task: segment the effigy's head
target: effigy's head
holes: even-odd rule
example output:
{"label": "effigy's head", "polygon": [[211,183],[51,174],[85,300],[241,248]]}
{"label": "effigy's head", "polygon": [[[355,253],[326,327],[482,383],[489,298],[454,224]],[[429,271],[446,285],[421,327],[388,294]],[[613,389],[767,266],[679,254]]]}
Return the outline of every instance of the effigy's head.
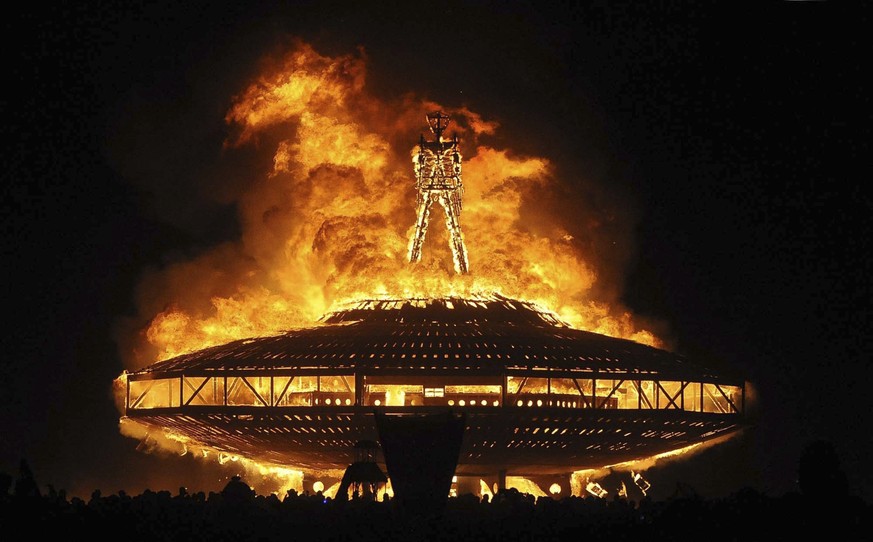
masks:
{"label": "effigy's head", "polygon": [[441,111],[435,111],[427,114],[427,122],[432,132],[439,138],[447,127],[450,121],[450,117]]}

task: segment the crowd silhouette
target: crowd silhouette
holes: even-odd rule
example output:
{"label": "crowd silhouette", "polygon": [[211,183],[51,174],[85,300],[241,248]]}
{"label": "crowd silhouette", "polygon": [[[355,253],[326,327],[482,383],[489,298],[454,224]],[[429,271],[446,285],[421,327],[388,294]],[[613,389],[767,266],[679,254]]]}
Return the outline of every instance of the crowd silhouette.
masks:
{"label": "crowd silhouette", "polygon": [[347,500],[331,499],[319,493],[259,494],[237,475],[221,491],[189,493],[184,487],[175,492],[146,490],[137,496],[120,491],[106,496],[96,489],[88,499],[69,496],[50,486],[42,489],[24,459],[17,477],[0,472],[0,533],[19,533],[20,539],[50,536],[65,540],[186,541],[264,542],[312,539],[322,541],[392,541],[397,540],[444,541],[647,541],[704,539],[708,541],[789,540],[804,536],[867,536],[871,522],[871,505],[848,491],[848,483],[830,444],[818,441],[806,447],[798,469],[798,490],[781,496],[769,496],[747,487],[725,498],[705,499],[694,493],[677,491],[675,495],[663,500],[566,496],[560,499],[533,496],[514,489],[501,490],[490,499],[465,494],[450,498],[443,509],[411,513],[392,500],[356,499]]}

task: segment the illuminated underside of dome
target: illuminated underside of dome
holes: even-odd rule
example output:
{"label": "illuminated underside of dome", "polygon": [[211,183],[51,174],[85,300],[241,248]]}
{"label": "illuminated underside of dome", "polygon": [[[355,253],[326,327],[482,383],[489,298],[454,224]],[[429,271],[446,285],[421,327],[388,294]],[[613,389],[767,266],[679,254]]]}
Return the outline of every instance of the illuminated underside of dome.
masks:
{"label": "illuminated underside of dome", "polygon": [[124,421],[151,431],[173,434],[190,444],[255,461],[314,471],[345,469],[353,460],[357,441],[378,440],[376,412],[397,416],[453,412],[466,414],[466,425],[456,471],[460,475],[489,475],[500,472],[521,476],[567,473],[633,461],[732,435],[743,428],[746,388],[743,378],[719,372],[674,353],[630,341],[570,328],[549,312],[525,302],[498,296],[481,299],[462,298],[367,300],[326,315],[318,325],[278,335],[241,340],[168,359],[120,377]]}

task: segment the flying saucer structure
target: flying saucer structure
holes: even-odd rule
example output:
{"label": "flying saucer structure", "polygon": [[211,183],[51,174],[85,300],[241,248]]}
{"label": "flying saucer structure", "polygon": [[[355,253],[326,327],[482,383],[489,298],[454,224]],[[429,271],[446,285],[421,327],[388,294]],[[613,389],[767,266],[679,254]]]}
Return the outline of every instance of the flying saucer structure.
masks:
{"label": "flying saucer structure", "polygon": [[464,414],[466,422],[456,469],[457,475],[492,475],[499,472],[522,476],[565,473],[641,459],[725,436],[744,427],[745,382],[742,378],[716,371],[670,352],[629,341],[571,328],[547,311],[521,301],[496,296],[487,300],[461,298],[369,300],[326,315],[318,325],[269,337],[245,339],[172,358],[125,375],[124,417],[151,430],[175,433],[198,445],[250,459],[307,470],[345,469],[354,459],[356,442],[380,440],[376,415],[409,416],[452,412]]}
{"label": "flying saucer structure", "polygon": [[[123,418],[150,431],[173,435],[178,440],[253,461],[315,472],[343,470],[355,461],[356,444],[370,441],[394,449],[394,470],[413,474],[429,467],[429,462],[397,464],[409,458],[441,458],[440,476],[478,476],[489,477],[559,475],[639,460],[730,435],[745,427],[745,379],[651,346],[576,329],[534,304],[497,295],[478,298],[392,299],[364,300],[326,315],[315,325],[274,336],[240,340],[175,357],[123,375],[117,381],[123,385]],[[438,111],[426,117],[437,139],[426,143],[422,135],[417,163],[418,218],[410,246],[410,263],[418,262],[431,206],[436,201],[445,207],[457,272],[469,272],[459,221],[461,186],[457,139],[442,139],[449,118]]]}

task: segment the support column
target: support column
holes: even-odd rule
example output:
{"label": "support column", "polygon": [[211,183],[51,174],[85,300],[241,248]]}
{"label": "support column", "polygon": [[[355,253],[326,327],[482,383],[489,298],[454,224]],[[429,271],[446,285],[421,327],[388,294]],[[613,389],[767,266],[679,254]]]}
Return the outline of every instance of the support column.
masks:
{"label": "support column", "polygon": [[452,481],[456,468],[466,424],[466,415],[453,413],[424,415],[392,415],[376,411],[375,416],[386,467],[395,495],[395,500],[404,511],[413,515],[423,515],[442,512],[447,503]]}
{"label": "support column", "polygon": [[498,491],[506,491],[506,483],[507,469],[502,469],[498,471],[497,483],[498,485]]}

